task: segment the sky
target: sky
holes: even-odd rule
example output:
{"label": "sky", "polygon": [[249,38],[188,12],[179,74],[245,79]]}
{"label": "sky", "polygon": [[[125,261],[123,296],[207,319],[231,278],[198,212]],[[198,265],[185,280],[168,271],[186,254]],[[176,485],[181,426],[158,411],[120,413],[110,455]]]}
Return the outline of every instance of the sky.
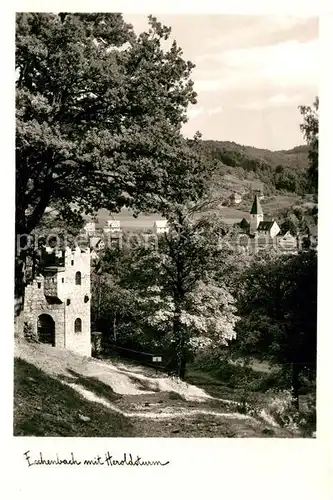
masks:
{"label": "sky", "polygon": [[[158,20],[172,28],[171,36],[183,50],[184,59],[192,61],[196,66],[191,75],[197,95],[197,104],[188,109],[188,120],[183,129],[183,134],[191,138],[198,129],[202,134],[204,139],[223,140],[272,150],[289,149],[304,142],[299,126],[301,121],[301,117],[298,106],[303,104],[310,105],[318,93],[319,57],[318,18],[302,16],[269,16],[212,14],[172,15],[157,14]],[[132,23],[137,32],[145,31],[147,24],[147,15],[124,14],[125,21]]]}

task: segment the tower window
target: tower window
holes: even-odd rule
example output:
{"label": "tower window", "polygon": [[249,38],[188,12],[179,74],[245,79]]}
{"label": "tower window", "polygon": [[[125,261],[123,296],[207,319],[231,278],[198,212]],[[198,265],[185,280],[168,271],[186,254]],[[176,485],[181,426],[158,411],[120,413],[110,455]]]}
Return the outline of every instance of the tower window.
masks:
{"label": "tower window", "polygon": [[74,324],[74,329],[75,333],[81,333],[82,331],[82,320],[80,318],[76,318]]}
{"label": "tower window", "polygon": [[77,285],[81,285],[81,272],[77,271],[79,272],[76,272],[75,279],[75,284]]}
{"label": "tower window", "polygon": [[64,278],[62,278],[62,283],[64,283]]}
{"label": "tower window", "polygon": [[73,267],[74,264],[74,260],[71,260],[71,264]]}
{"label": "tower window", "polygon": [[38,287],[40,290],[41,287],[41,283],[38,283]]}

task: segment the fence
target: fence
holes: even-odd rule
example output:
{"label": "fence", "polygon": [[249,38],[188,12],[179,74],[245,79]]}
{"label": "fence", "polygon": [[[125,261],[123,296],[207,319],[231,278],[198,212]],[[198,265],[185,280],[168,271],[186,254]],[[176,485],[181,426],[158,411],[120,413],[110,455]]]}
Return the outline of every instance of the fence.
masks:
{"label": "fence", "polygon": [[105,345],[103,351],[104,355],[108,356],[109,355],[115,354],[119,356],[139,363],[143,365],[153,367],[159,370],[168,371],[169,366],[168,365],[163,358],[160,353],[149,353],[126,348],[112,343],[108,343],[110,344]]}

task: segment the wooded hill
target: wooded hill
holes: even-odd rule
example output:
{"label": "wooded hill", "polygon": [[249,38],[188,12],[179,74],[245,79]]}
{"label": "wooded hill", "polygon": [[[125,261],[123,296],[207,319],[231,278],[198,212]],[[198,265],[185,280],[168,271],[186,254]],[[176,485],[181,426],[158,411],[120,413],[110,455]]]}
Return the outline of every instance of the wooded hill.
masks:
{"label": "wooded hill", "polygon": [[204,151],[210,159],[216,162],[217,166],[217,171],[212,183],[216,186],[216,190],[230,179],[230,174],[233,178],[234,186],[231,186],[230,193],[238,189],[242,192],[244,189],[244,183],[248,188],[253,181],[264,184],[263,189],[265,194],[294,193],[302,196],[308,192],[307,177],[306,173],[308,166],[308,149],[305,145],[297,146],[289,150],[273,151],[247,146],[243,146],[234,142],[206,140],[202,142]]}

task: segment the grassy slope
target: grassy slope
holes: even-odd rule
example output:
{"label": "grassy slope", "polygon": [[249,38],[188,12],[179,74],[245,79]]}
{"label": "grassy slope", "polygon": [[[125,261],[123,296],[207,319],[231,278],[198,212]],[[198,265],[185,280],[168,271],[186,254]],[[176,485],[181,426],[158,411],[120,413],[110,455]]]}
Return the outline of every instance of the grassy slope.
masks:
{"label": "grassy slope", "polygon": [[[244,419],[241,415],[231,415],[227,418],[200,414],[184,415],[183,412],[201,409],[229,413],[238,410],[234,407],[217,400],[209,400],[205,403],[187,402],[178,393],[168,392],[159,392],[136,395],[120,395],[113,392],[111,387],[89,374],[89,360],[85,360],[66,352],[50,348],[49,352],[37,346],[21,346],[22,354],[31,350],[32,359],[24,360],[18,353],[15,362],[14,419],[14,436],[116,437],[264,437],[268,434],[275,437],[295,437],[286,429],[272,429],[270,425],[260,421]],[[61,382],[73,382],[90,391],[117,407],[121,411],[147,413],[145,412],[182,411],[179,416],[168,419],[149,419],[138,416],[125,417],[98,403],[93,403],[84,399],[74,390]],[[228,399],[239,400],[238,394],[214,380],[209,380],[197,375],[196,380],[191,380],[214,395]],[[83,370],[79,363],[83,363],[87,370]]]}
{"label": "grassy slope", "polygon": [[[227,202],[233,192],[247,193],[254,189],[262,189],[266,195],[275,193],[275,171],[276,167],[282,167],[284,170],[284,176],[288,175],[295,176],[300,182],[305,180],[305,173],[308,166],[308,153],[307,146],[299,146],[287,151],[271,151],[238,144],[226,141],[212,141],[208,140],[203,142],[204,148],[209,156],[218,162],[218,168],[212,180],[212,190],[215,198],[219,198],[222,203]],[[282,208],[291,204],[287,200],[285,205],[282,199],[277,201],[277,209]],[[269,214],[275,216],[274,210],[270,210]],[[236,206],[243,210],[245,207]],[[283,193],[278,191],[277,196]]]}
{"label": "grassy slope", "polygon": [[[73,390],[34,366],[21,359],[16,359],[14,367],[14,436],[53,436],[80,437],[112,437],[119,436],[126,437],[133,436],[133,428],[128,419],[109,410],[98,404],[91,403],[83,399]],[[83,419],[79,416],[88,417],[89,421]]]}

